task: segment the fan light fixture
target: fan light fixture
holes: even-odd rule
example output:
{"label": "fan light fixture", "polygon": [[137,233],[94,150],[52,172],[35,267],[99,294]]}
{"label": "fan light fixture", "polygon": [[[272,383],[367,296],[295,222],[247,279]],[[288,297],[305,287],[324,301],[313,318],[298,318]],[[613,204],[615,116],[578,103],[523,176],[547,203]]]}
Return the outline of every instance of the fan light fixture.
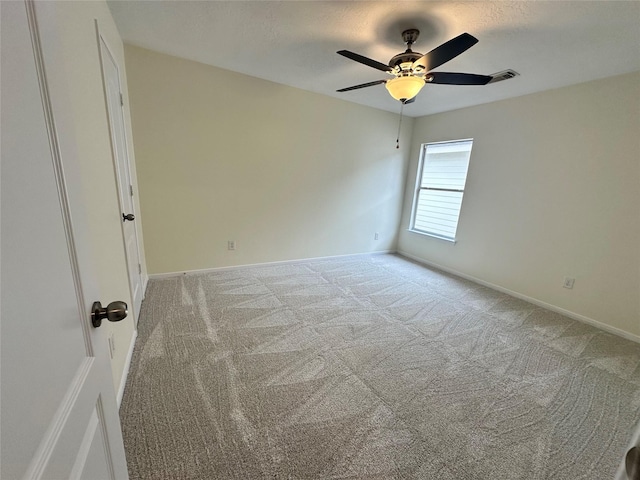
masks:
{"label": "fan light fixture", "polygon": [[423,78],[415,76],[400,76],[386,82],[385,86],[393,98],[399,101],[404,102],[411,99],[416,96],[425,85],[425,81]]}
{"label": "fan light fixture", "polygon": [[340,55],[396,77],[390,80],[378,80],[337,90],[337,92],[345,92],[377,85],[384,84],[390,95],[396,100],[401,102],[399,127],[396,148],[399,148],[399,136],[402,118],[402,110],[405,104],[412,103],[426,83],[449,85],[485,85],[493,80],[492,76],[475,74],[432,71],[461,54],[477,43],[478,39],[467,33],[463,33],[437,47],[426,54],[415,52],[411,48],[419,36],[419,29],[409,29],[402,32],[402,36],[407,47],[406,51],[393,56],[387,64],[382,63],[359,54],[346,50],[336,52]]}
{"label": "fan light fixture", "polygon": [[394,56],[386,64],[347,50],[341,50],[336,53],[345,57],[383,72],[394,77],[390,80],[378,80],[337,90],[337,92],[345,92],[377,85],[384,84],[392,97],[404,104],[411,103],[426,83],[449,85],[485,85],[493,80],[492,76],[476,74],[432,71],[461,54],[477,43],[478,39],[467,33],[463,33],[437,47],[424,55],[412,50],[412,46],[416,41],[420,32],[416,29],[409,29],[402,32],[402,36],[407,47],[405,51]]}

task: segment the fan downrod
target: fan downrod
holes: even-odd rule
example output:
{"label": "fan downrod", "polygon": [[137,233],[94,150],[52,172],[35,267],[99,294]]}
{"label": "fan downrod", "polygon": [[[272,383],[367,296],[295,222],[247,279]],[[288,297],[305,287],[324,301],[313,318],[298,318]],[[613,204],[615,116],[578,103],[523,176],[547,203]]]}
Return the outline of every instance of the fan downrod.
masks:
{"label": "fan downrod", "polygon": [[418,29],[407,29],[402,32],[402,36],[407,48],[405,52],[394,55],[389,62],[389,66],[393,68],[400,68],[399,65],[407,63],[412,63],[422,56],[422,54],[417,52],[412,51],[411,47],[418,37],[420,33]]}

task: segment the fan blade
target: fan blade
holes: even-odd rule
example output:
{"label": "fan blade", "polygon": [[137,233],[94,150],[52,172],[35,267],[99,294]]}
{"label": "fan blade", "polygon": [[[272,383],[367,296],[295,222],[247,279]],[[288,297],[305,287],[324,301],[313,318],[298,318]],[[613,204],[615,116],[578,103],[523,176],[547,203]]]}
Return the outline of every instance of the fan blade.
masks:
{"label": "fan blade", "polygon": [[353,86],[345,88],[338,90],[335,91],[337,92],[344,92],[357,89],[368,87],[380,84],[386,83],[387,80],[380,80],[376,81],[363,84]]}
{"label": "fan blade", "polygon": [[473,74],[461,73],[435,72],[431,72],[425,76],[426,83],[456,85],[485,85],[493,78],[492,76]]}
{"label": "fan blade", "polygon": [[417,66],[421,66],[427,71],[434,69],[451,60],[465,51],[477,43],[478,39],[467,33],[464,33],[452,39],[437,47],[414,62],[412,66],[414,70]]}
{"label": "fan blade", "polygon": [[356,53],[345,50],[342,50],[337,52],[337,53],[350,59],[371,67],[385,72],[392,71],[391,67],[387,65],[382,63],[363,56]]}

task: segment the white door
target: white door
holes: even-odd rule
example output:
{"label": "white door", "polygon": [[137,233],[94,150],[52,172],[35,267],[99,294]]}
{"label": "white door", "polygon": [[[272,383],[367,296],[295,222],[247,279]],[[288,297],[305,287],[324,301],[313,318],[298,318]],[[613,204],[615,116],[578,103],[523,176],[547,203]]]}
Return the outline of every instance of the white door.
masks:
{"label": "white door", "polygon": [[135,214],[133,191],[124,122],[119,70],[117,65],[103,38],[100,35],[100,48],[103,71],[103,78],[106,94],[111,137],[123,223],[123,233],[132,298],[134,303],[135,317],[137,322],[143,297],[143,289],[137,230]]}
{"label": "white door", "polygon": [[[78,182],[73,181],[79,160],[70,154],[60,159],[59,142],[72,142],[74,133],[66,127],[67,111],[52,109],[53,99],[59,92],[48,90],[39,34],[50,31],[55,19],[41,13],[32,2],[2,2],[0,6],[1,110],[1,277],[1,400],[0,437],[1,449],[0,478],[5,479],[127,479],[126,462],[103,329],[93,329],[90,320],[90,305],[95,300],[112,300],[101,298],[91,274],[91,260]],[[55,43],[55,38],[47,36],[45,41]]]}

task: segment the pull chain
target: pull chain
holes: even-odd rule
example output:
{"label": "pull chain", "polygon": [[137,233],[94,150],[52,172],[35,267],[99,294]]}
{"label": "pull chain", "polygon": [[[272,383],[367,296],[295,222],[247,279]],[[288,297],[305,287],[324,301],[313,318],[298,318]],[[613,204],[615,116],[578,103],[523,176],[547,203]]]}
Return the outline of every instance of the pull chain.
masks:
{"label": "pull chain", "polygon": [[403,112],[404,102],[402,102],[401,105],[400,117],[399,122],[397,138],[396,150],[400,148],[399,143],[399,137],[401,129],[402,120],[403,116]]}

